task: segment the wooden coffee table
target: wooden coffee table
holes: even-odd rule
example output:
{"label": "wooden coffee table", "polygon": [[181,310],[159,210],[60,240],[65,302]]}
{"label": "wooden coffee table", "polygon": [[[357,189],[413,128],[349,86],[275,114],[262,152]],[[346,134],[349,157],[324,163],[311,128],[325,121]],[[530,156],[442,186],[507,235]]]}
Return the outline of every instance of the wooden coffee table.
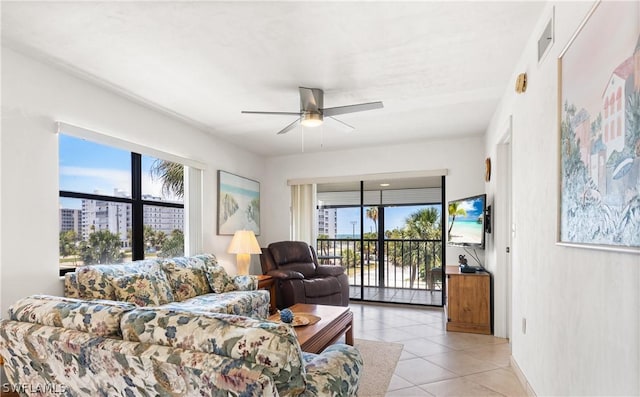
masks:
{"label": "wooden coffee table", "polygon": [[[319,353],[338,339],[344,334],[346,343],[353,346],[353,314],[348,307],[307,304],[296,304],[290,308],[294,314],[299,313],[310,313],[321,318],[318,322],[310,325],[294,327],[298,339],[303,351],[311,353]],[[279,314],[269,316],[269,320],[275,321],[279,321]]]}

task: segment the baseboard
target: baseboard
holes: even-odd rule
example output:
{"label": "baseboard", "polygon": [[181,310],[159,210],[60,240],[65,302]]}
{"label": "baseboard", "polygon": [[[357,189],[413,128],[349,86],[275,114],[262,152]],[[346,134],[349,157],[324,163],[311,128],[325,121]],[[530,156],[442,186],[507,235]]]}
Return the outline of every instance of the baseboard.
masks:
{"label": "baseboard", "polygon": [[528,381],[526,377],[515,360],[513,356],[510,356],[510,364],[513,370],[522,386],[526,393],[530,397],[537,397],[537,395]]}

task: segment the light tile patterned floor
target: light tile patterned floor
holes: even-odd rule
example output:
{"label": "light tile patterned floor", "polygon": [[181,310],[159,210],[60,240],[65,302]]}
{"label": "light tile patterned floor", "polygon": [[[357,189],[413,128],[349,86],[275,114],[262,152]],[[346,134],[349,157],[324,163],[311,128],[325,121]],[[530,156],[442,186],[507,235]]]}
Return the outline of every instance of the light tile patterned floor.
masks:
{"label": "light tile patterned floor", "polygon": [[404,349],[387,392],[387,396],[527,396],[509,365],[510,347],[507,340],[486,335],[446,332],[444,326],[444,314],[441,308],[412,307],[393,305],[382,305],[351,302],[350,306],[354,314],[354,336],[358,338],[403,343]]}

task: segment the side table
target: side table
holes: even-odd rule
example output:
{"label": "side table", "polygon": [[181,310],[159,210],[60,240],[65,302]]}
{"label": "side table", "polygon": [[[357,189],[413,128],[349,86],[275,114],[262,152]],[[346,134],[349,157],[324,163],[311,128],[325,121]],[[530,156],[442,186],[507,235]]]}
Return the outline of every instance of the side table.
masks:
{"label": "side table", "polygon": [[275,279],[268,275],[258,275],[258,289],[269,290],[270,294],[270,314],[273,314],[277,312],[276,306],[276,298]]}

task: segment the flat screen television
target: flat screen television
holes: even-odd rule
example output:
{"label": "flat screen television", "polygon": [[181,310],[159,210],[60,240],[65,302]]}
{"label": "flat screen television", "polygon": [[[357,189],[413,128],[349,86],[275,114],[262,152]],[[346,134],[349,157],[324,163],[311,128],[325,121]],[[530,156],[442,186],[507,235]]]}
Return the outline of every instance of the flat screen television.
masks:
{"label": "flat screen television", "polygon": [[449,201],[448,206],[448,230],[447,237],[448,245],[476,248],[484,248],[485,242],[485,233],[486,195],[483,194],[456,200]]}

